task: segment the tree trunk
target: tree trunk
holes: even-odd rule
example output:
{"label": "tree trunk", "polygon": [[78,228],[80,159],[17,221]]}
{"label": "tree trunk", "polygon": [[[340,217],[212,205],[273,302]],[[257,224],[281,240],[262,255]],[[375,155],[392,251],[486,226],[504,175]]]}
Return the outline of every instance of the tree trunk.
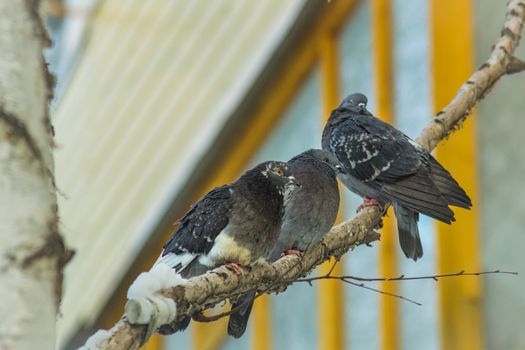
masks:
{"label": "tree trunk", "polygon": [[38,13],[38,0],[0,0],[0,243],[0,349],[54,349],[56,316],[61,293],[62,269],[69,257],[57,228],[58,216],[53,170],[52,143],[52,130],[48,115],[48,105],[53,85],[53,78],[48,72],[43,57],[43,48],[50,43]]}

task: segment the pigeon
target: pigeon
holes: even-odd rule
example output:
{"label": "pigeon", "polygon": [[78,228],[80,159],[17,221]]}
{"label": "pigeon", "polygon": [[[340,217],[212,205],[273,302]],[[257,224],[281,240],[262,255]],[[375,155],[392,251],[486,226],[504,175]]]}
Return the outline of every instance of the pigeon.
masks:
{"label": "pigeon", "polygon": [[334,154],[340,163],[341,169],[338,176],[347,188],[364,198],[364,206],[371,205],[385,206],[391,202],[396,216],[400,244],[405,256],[416,261],[424,255],[417,226],[420,213],[448,224],[455,222],[454,213],[448,206],[454,206],[469,209],[472,205],[470,198],[451,175],[433,156],[403,133],[392,126],[374,117],[367,109],[367,98],[364,94],[356,93],[346,97],[332,113],[324,128],[322,136],[322,148]]}
{"label": "pigeon", "polygon": [[[285,209],[279,237],[269,258],[270,263],[276,261],[284,254],[296,254],[307,249],[312,245],[318,242],[331,228],[335,222],[339,206],[339,193],[335,168],[338,164],[337,159],[331,154],[321,150],[311,149],[292,158],[288,163],[295,178],[301,183],[301,187],[287,192],[285,196]],[[231,314],[228,325],[228,334],[236,338],[241,337],[245,332],[255,296],[255,291],[250,291],[239,297],[232,305],[232,309],[242,307],[239,311]]]}
{"label": "pigeon", "polygon": [[[251,266],[260,261],[265,261],[279,235],[284,206],[283,202],[286,188],[299,186],[286,162],[266,161],[249,170],[233,183],[214,188],[195,203],[179,222],[179,226],[165,245],[160,256],[155,264],[167,264],[183,277],[188,278],[203,274],[212,269],[225,264],[237,272],[242,273],[242,266]],[[190,321],[190,316],[159,328],[159,333],[166,335],[185,329]]]}

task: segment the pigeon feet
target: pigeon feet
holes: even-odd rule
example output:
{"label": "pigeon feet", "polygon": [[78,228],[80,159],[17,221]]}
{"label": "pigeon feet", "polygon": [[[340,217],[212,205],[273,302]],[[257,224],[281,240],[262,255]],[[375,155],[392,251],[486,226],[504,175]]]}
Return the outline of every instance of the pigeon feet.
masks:
{"label": "pigeon feet", "polygon": [[358,213],[365,208],[371,206],[378,206],[381,210],[383,209],[383,205],[377,200],[373,198],[370,198],[365,196],[364,199],[363,203],[358,206],[356,212]]}
{"label": "pigeon feet", "polygon": [[288,255],[295,255],[300,257],[304,254],[302,252],[296,249],[287,249],[281,253],[281,257]]}
{"label": "pigeon feet", "polygon": [[226,268],[240,275],[241,275],[244,273],[244,269],[241,265],[236,262],[229,262],[225,264],[225,266]]}

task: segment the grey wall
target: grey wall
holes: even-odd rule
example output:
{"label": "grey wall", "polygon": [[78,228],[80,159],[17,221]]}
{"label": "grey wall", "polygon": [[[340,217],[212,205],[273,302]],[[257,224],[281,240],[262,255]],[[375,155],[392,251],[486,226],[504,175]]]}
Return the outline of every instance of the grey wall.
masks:
{"label": "grey wall", "polygon": [[[478,138],[480,163],[481,222],[483,258],[484,269],[501,269],[519,271],[521,276],[489,276],[484,279],[486,340],[488,349],[525,349],[525,279],[525,258],[523,254],[525,246],[525,158],[523,147],[525,124],[525,73],[503,78],[489,95],[480,103],[477,116],[478,122]],[[476,57],[478,66],[487,58],[492,44],[500,31],[504,16],[505,6],[503,1],[477,0],[476,5]],[[518,57],[525,58],[524,42],[518,52]]]}

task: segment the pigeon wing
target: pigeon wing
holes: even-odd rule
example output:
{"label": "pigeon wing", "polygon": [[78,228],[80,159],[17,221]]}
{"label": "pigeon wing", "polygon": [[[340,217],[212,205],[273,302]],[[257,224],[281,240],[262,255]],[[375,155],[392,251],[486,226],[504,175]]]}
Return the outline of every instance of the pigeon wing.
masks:
{"label": "pigeon wing", "polygon": [[346,172],[363,182],[393,182],[415,173],[422,164],[418,151],[404,134],[396,135],[394,128],[373,117],[359,116],[355,118],[349,118],[332,131],[329,147],[343,165]]}
{"label": "pigeon wing", "polygon": [[344,167],[344,171],[359,180],[388,195],[391,199],[408,208],[425,214],[441,221],[449,223],[454,220],[453,213],[448,207],[448,203],[438,188],[430,178],[425,161],[427,154],[422,148],[400,131],[372,116],[361,115],[346,119],[333,133],[330,146]]}
{"label": "pigeon wing", "polygon": [[196,258],[201,255],[205,255],[210,252],[214,244],[215,239],[227,225],[229,221],[229,217],[232,206],[232,202],[230,186],[226,185],[214,189],[208,193],[191,207],[191,208],[179,222],[179,226],[165,245],[163,251],[159,260],[172,266],[176,271],[180,272]]}

